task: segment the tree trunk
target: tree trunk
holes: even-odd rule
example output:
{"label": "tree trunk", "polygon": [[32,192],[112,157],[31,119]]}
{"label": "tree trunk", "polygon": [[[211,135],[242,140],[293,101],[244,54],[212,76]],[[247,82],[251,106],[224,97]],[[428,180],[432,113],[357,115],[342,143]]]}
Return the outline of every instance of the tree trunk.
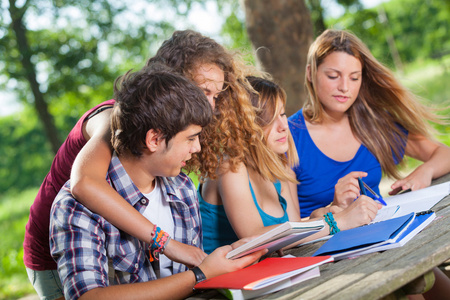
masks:
{"label": "tree trunk", "polygon": [[21,62],[27,79],[34,97],[34,105],[40,119],[43,124],[48,139],[51,145],[52,151],[56,154],[61,144],[56,126],[55,127],[53,116],[49,113],[47,104],[44,99],[44,95],[40,91],[35,69],[35,67],[31,61],[31,52],[26,35],[26,29],[23,23],[23,16],[26,9],[26,4],[20,9],[16,7],[16,0],[10,0],[10,5],[9,10],[12,22],[11,25],[16,36],[18,49],[21,55]]}
{"label": "tree trunk", "polygon": [[306,95],[304,84],[307,52],[313,39],[313,30],[309,12],[303,0],[244,0],[246,19],[246,24],[249,37],[255,49],[257,49],[257,57],[263,69],[268,72],[273,76],[275,82],[279,83],[285,90],[287,94],[287,99],[286,112],[288,117],[302,107]]}

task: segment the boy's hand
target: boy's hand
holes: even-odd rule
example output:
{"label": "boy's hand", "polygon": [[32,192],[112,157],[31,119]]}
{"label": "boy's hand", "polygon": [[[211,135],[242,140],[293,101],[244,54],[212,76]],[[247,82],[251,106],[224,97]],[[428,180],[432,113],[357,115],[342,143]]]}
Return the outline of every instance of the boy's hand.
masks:
{"label": "boy's hand", "polygon": [[199,267],[203,272],[208,279],[216,276],[235,271],[239,270],[258,261],[262,255],[266,254],[268,250],[266,249],[260,250],[244,256],[240,258],[236,259],[227,259],[226,256],[228,252],[234,249],[244,242],[241,240],[233,244],[220,247],[213,251],[203,262]]}

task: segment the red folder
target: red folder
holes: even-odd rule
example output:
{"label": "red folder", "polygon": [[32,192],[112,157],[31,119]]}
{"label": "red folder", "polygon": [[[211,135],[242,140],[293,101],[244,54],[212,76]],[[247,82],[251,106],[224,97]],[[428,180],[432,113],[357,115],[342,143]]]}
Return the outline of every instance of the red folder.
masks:
{"label": "red folder", "polygon": [[333,261],[332,256],[317,256],[315,257],[292,257],[288,258],[278,257],[270,257],[258,263],[237,271],[221,275],[204,281],[199,283],[195,286],[195,289],[240,289],[249,290],[258,289],[278,282],[285,279],[309,270],[322,264]]}

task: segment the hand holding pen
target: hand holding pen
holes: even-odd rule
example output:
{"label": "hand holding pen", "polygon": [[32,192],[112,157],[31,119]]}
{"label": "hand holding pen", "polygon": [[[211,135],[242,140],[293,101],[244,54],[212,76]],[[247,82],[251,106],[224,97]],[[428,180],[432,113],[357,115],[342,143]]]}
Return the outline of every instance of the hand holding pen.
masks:
{"label": "hand holding pen", "polygon": [[388,204],[382,199],[382,197],[375,193],[361,178],[362,177],[358,177],[358,182],[360,190],[362,195],[365,195],[371,197],[367,193],[368,190],[370,194],[372,194],[371,198],[385,206]]}
{"label": "hand holding pen", "polygon": [[332,204],[332,206],[337,207],[344,209],[353,203],[356,198],[360,195],[360,190],[358,186],[357,179],[359,177],[365,177],[368,175],[366,172],[358,171],[354,171],[347,174],[339,179],[335,186],[334,197]]}

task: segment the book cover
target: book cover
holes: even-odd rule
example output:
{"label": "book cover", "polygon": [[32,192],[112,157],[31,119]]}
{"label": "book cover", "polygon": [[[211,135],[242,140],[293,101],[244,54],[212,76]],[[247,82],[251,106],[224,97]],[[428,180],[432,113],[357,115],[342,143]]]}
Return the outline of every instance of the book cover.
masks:
{"label": "book cover", "polygon": [[237,300],[241,300],[250,299],[271,293],[273,293],[299,283],[310,279],[315,278],[320,276],[320,270],[318,266],[304,272],[282,280],[277,283],[258,289],[254,290],[234,289],[218,289],[221,294],[225,295],[228,299]]}
{"label": "book cover", "polygon": [[381,245],[365,250],[356,253],[356,255],[361,255],[376,252],[383,251],[403,246],[433,221],[436,217],[435,212],[429,211],[431,212],[420,213],[416,214],[416,216],[411,224],[398,238],[396,242],[388,243],[384,243]]}
{"label": "book cover", "polygon": [[286,222],[257,237],[235,249],[229,252],[226,257],[229,259],[238,258],[261,249],[268,248],[270,253],[286,246],[321,230],[324,226],[323,220],[316,220],[318,221],[298,222]]}
{"label": "book cover", "polygon": [[315,257],[291,257],[287,258],[283,257],[271,257],[248,267],[243,269],[218,276],[198,283],[194,288],[197,289],[235,289],[254,290],[263,288],[274,284],[291,277],[309,270],[322,264],[333,261],[333,258],[329,256],[317,256]]}
{"label": "book cover", "polygon": [[343,231],[337,233],[317,250],[313,255],[332,255],[335,259],[341,256],[345,253],[345,256],[374,246],[380,243],[392,243],[397,241],[397,240],[413,221],[415,217],[415,213],[411,213],[404,216],[383,221]]}

